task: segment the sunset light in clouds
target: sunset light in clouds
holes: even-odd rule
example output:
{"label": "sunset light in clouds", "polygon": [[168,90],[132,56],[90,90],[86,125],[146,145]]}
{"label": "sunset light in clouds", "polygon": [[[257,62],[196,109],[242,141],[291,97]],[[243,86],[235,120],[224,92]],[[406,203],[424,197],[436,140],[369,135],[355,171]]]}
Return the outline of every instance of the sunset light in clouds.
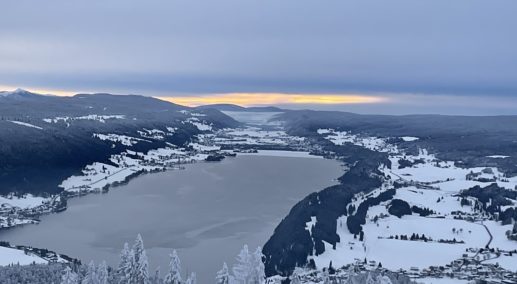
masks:
{"label": "sunset light in clouds", "polygon": [[295,94],[273,93],[230,93],[226,94],[207,95],[189,96],[156,97],[163,100],[189,106],[195,106],[211,104],[235,104],[244,106],[259,105],[271,105],[294,104],[356,104],[379,103],[387,100],[386,98],[373,96],[349,94]]}

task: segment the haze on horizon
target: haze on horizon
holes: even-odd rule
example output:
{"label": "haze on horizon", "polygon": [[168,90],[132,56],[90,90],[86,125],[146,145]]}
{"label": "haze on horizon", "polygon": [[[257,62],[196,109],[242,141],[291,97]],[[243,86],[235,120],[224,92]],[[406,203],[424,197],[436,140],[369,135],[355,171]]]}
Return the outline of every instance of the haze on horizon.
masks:
{"label": "haze on horizon", "polygon": [[464,0],[454,1],[413,1],[409,0],[379,1],[330,1],[323,4],[313,1],[240,1],[236,0],[206,1],[168,1],[162,0],[140,1],[35,1],[19,0],[1,4],[4,12],[0,20],[0,89],[20,87],[40,92],[67,95],[82,92],[105,92],[121,94],[143,94],[189,105],[212,103],[235,103],[243,105],[276,105],[288,108],[304,108],[390,114],[427,113],[482,115],[517,114],[517,39],[515,35],[517,2],[509,0],[497,1]]}

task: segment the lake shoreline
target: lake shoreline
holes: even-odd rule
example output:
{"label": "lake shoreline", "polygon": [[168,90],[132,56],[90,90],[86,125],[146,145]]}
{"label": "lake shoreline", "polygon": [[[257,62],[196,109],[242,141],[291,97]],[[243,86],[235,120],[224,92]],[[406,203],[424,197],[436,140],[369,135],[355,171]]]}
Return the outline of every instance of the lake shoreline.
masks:
{"label": "lake shoreline", "polygon": [[[51,214],[44,216],[40,226],[26,226],[0,233],[0,238],[15,243],[20,243],[56,250],[89,262],[89,257],[73,252],[73,247],[92,242],[96,244],[102,239],[114,239],[108,246],[113,253],[119,249],[125,241],[131,241],[137,233],[124,233],[125,238],[111,236],[85,242],[89,234],[73,237],[70,231],[63,232],[72,239],[54,247],[41,239],[49,241],[49,237],[34,238],[34,233],[53,227],[55,220],[68,220],[71,227],[82,226],[89,222],[76,217],[79,211],[95,214],[108,210],[101,219],[114,218],[113,215],[121,214],[117,208],[126,203],[121,196],[140,206],[133,206],[129,214],[147,207],[160,216],[191,216],[193,225],[200,227],[187,229],[190,235],[183,240],[182,233],[168,233],[158,239],[149,238],[149,232],[163,229],[163,226],[172,226],[171,230],[175,231],[190,225],[175,226],[169,222],[179,222],[176,218],[157,223],[150,219],[151,224],[145,224],[146,229],[140,230],[151,251],[163,253],[161,248],[178,248],[185,256],[188,263],[198,262],[194,257],[198,252],[191,256],[184,250],[202,239],[207,239],[217,247],[223,247],[219,242],[243,245],[247,236],[253,236],[254,240],[250,245],[263,245],[278,223],[287,213],[292,206],[307,194],[336,183],[335,179],[341,175],[343,170],[338,162],[333,160],[294,157],[278,157],[250,155],[240,155],[223,160],[224,167],[214,163],[196,163],[189,165],[185,171],[167,171],[149,175],[144,174],[121,186],[127,186],[122,190],[110,191],[110,195],[98,194],[84,195],[79,198],[73,198],[67,214]],[[224,208],[233,207],[231,215],[221,215],[218,220],[232,220],[232,216],[242,216],[241,210],[248,210],[250,205],[227,203],[228,198],[235,200],[257,200],[260,196],[261,202],[252,202],[255,212],[251,216],[229,222],[205,219],[213,217],[215,208]],[[196,208],[207,208],[213,208],[207,216],[200,219],[193,216],[200,214]],[[52,238],[58,238],[66,222],[59,222],[59,226],[52,230]],[[188,198],[193,192],[192,185],[201,195],[201,200]],[[233,257],[238,251],[234,248],[228,248],[232,256],[221,260],[232,261]],[[280,169],[287,168],[293,169],[292,173],[285,176]],[[184,211],[173,207],[182,207],[186,204],[194,204],[193,208],[187,207]],[[152,182],[162,183],[161,187],[149,186]],[[141,216],[128,218],[138,223]],[[203,226],[198,222],[207,222],[215,226]],[[202,193],[206,186],[213,189]],[[105,256],[106,248],[98,253]],[[279,175],[283,176],[286,180],[277,180]],[[242,225],[245,233],[231,233],[241,231]],[[180,201],[187,197],[190,201]],[[266,209],[272,206],[277,209]],[[248,195],[242,199],[242,194]],[[248,188],[249,184],[255,187]],[[203,246],[204,241],[198,244]],[[107,246],[102,244],[99,248]],[[120,227],[132,227],[137,225]]]}

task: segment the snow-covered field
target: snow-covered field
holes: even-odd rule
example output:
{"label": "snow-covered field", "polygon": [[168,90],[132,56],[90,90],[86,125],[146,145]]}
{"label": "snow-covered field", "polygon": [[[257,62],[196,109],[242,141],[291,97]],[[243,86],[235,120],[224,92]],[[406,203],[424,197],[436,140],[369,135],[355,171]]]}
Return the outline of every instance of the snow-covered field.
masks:
{"label": "snow-covered field", "polygon": [[197,143],[191,143],[188,145],[192,147],[196,150],[204,152],[204,151],[209,152],[218,151],[222,148],[220,146],[216,146],[204,145]]}
{"label": "snow-covered field", "polygon": [[418,137],[406,136],[402,136],[404,137],[400,137],[403,141],[408,142],[412,142],[420,139]]}
{"label": "snow-covered field", "polygon": [[501,155],[491,155],[486,157],[489,157],[487,158],[500,159],[508,158],[511,156]]}
{"label": "snow-covered field", "polygon": [[168,147],[151,150],[146,154],[128,150],[118,155],[113,155],[110,160],[117,166],[100,163],[94,163],[85,167],[82,175],[72,176],[63,181],[59,186],[69,192],[100,191],[111,185],[124,182],[131,176],[140,173],[147,172],[160,171],[166,169],[172,169],[181,164],[204,160],[208,155],[203,153],[186,151],[185,149]]}
{"label": "snow-covered field", "polygon": [[124,135],[112,134],[93,134],[94,137],[104,141],[111,141],[116,143],[120,143],[123,145],[128,146],[132,146],[140,142],[150,142],[150,141],[143,139],[128,136]]}
{"label": "snow-covered field", "polygon": [[17,207],[23,209],[36,207],[42,205],[45,201],[49,200],[46,198],[34,196],[30,194],[27,194],[21,197],[17,197],[13,195],[4,196],[0,196],[0,207],[5,207],[3,206],[12,207]]}
{"label": "snow-covered field", "polygon": [[[398,188],[394,198],[403,200],[407,202],[411,205],[415,205],[422,208],[428,208],[436,212],[437,215],[442,216],[448,216],[455,211],[460,211],[468,213],[474,213],[472,206],[461,206],[458,200],[458,197],[454,197],[454,193],[445,192],[436,190],[419,189],[414,186]],[[438,198],[441,201],[437,202]]]}
{"label": "snow-covered field", "polygon": [[0,266],[4,266],[12,264],[28,265],[33,263],[44,264],[49,262],[37,256],[29,255],[25,254],[24,251],[5,247],[0,247]]}
{"label": "snow-covered field", "polygon": [[[400,218],[393,216],[382,218],[376,223],[368,221],[364,228],[364,242],[358,241],[348,230],[346,226],[346,216],[338,219],[338,233],[341,240],[334,251],[331,245],[326,244],[326,250],[324,254],[315,258],[317,267],[327,267],[330,261],[337,267],[365,259],[382,263],[383,267],[393,270],[403,269],[408,270],[415,266],[421,269],[434,265],[443,265],[462,257],[468,247],[484,247],[489,240],[489,236],[483,226],[462,220],[431,218],[416,216],[404,216]],[[464,244],[454,244],[440,243],[436,241],[431,242],[389,239],[390,236],[401,235],[411,236],[413,233],[425,236],[434,240],[451,240],[464,241]],[[459,232],[461,228],[461,233],[454,233],[453,228]]]}
{"label": "snow-covered field", "polygon": [[470,281],[466,280],[462,280],[455,278],[456,279],[445,277],[447,278],[439,278],[427,277],[425,278],[420,278],[416,281],[417,283],[426,284],[464,284],[471,283]]}
{"label": "snow-covered field", "polygon": [[61,117],[47,118],[43,119],[44,122],[49,123],[56,123],[63,122],[67,124],[67,126],[69,126],[71,122],[78,120],[89,120],[104,123],[108,120],[117,119],[125,119],[125,115],[104,115],[90,114],[90,115],[74,117]]}
{"label": "snow-covered field", "polygon": [[[507,177],[495,167],[486,167],[464,168],[457,167],[453,161],[440,161],[433,155],[422,149],[419,154],[415,156],[411,156],[403,154],[394,154],[390,155],[390,160],[392,164],[391,168],[385,167],[381,169],[384,173],[394,179],[399,179],[423,183],[426,183],[432,187],[448,192],[457,192],[477,185],[482,186],[486,186],[490,183],[478,181],[482,179],[492,180],[500,186],[511,190],[515,190],[517,183],[517,177]],[[399,160],[404,159],[413,162],[418,161],[422,162],[411,166],[399,169]],[[475,178],[468,178],[468,174],[476,174]]]}
{"label": "snow-covered field", "polygon": [[28,127],[37,129],[42,130],[43,128],[29,123],[17,121],[9,121],[11,122],[18,125]]}
{"label": "snow-covered field", "polygon": [[[507,239],[505,232],[512,229],[512,225],[503,226],[500,222],[492,221],[486,216],[469,205],[462,206],[457,194],[474,186],[485,187],[495,182],[501,187],[511,190],[517,190],[517,177],[507,177],[495,167],[486,167],[466,168],[460,167],[453,161],[441,161],[424,149],[414,156],[405,154],[394,145],[390,145],[385,138],[361,136],[344,131],[335,131],[331,129],[320,129],[316,132],[337,145],[351,143],[375,151],[388,152],[392,166],[381,165],[379,169],[387,178],[382,188],[371,192],[372,197],[393,186],[394,180],[406,185],[397,189],[394,198],[406,201],[411,206],[416,206],[434,211],[430,216],[423,217],[416,214],[403,216],[399,218],[388,213],[388,206],[391,200],[369,208],[367,212],[366,223],[363,227],[364,235],[363,242],[351,234],[346,225],[347,216],[340,217],[337,221],[338,226],[337,231],[340,241],[334,250],[331,244],[325,243],[325,252],[321,255],[312,257],[318,268],[327,267],[331,261],[335,267],[365,260],[374,261],[391,270],[420,271],[431,266],[446,265],[463,258],[475,258],[487,263],[497,263],[503,268],[517,272],[517,253],[512,256],[479,251],[488,244],[496,250],[507,251],[517,250],[517,242]],[[444,279],[428,278],[417,280],[427,283],[459,283],[454,279]],[[413,240],[401,240],[400,235],[410,236],[414,234],[423,235],[433,241]],[[353,203],[356,208],[365,198],[364,194],[359,194]],[[399,137],[406,142],[417,141],[417,137]],[[456,219],[458,212],[470,218],[464,219]],[[505,158],[506,156],[493,155],[489,158]]]}
{"label": "snow-covered field", "polygon": [[144,128],[141,130],[137,131],[140,136],[144,138],[152,139],[157,140],[163,140],[166,134],[164,131],[157,129],[148,129]]}
{"label": "snow-covered field", "polygon": [[187,118],[187,122],[195,126],[201,131],[209,131],[213,130],[213,126],[201,120],[197,117],[192,117],[188,119]]}
{"label": "snow-covered field", "polygon": [[318,129],[317,132],[318,134],[327,136],[325,138],[329,140],[336,145],[342,145],[346,143],[350,143],[359,146],[375,151],[384,152],[398,152],[395,146],[391,145],[386,142],[387,139],[375,137],[371,137],[354,134],[350,132],[344,131],[336,131],[332,129]]}
{"label": "snow-covered field", "polygon": [[266,130],[256,127],[244,127],[246,128],[230,129],[225,129],[219,132],[216,137],[213,138],[213,143],[220,145],[255,145],[259,146],[270,145],[283,146],[294,145],[302,143],[306,140],[302,137],[290,136],[284,130],[270,129]]}

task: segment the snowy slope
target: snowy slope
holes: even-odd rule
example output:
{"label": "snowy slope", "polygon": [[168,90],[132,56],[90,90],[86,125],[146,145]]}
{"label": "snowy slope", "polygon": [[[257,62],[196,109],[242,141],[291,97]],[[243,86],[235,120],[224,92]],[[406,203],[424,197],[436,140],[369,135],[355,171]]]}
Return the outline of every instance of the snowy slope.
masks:
{"label": "snowy slope", "polygon": [[[396,188],[396,194],[390,199],[367,209],[366,222],[362,227],[364,239],[360,240],[358,236],[351,233],[347,225],[347,216],[340,216],[337,221],[337,233],[340,241],[334,246],[326,242],[324,254],[310,256],[317,268],[328,267],[331,262],[336,267],[359,262],[367,259],[393,271],[401,269],[405,271],[415,271],[416,278],[422,276],[421,272],[433,266],[444,266],[455,262],[474,261],[486,265],[498,263],[504,269],[517,272],[517,254],[507,254],[517,250],[517,241],[510,241],[505,234],[514,227],[510,225],[504,226],[479,208],[475,208],[476,199],[468,197],[470,205],[462,205],[459,194],[464,190],[476,186],[485,187],[493,183],[504,189],[512,191],[517,189],[517,177],[508,177],[495,167],[460,167],[453,161],[442,161],[422,148],[417,155],[406,154],[394,145],[390,145],[387,138],[370,137],[329,129],[320,129],[316,132],[338,146],[349,143],[375,151],[388,153],[391,166],[382,165],[378,168],[385,176],[384,185],[369,194],[358,193],[352,203],[355,209],[362,203],[391,188]],[[393,216],[388,210],[393,199],[404,200],[408,205],[431,211],[430,215],[424,216],[414,213],[400,217]],[[307,225],[307,229],[312,236],[311,227],[318,221],[313,219]],[[403,235],[409,237],[415,234],[419,237],[414,239],[404,239]],[[516,200],[509,200],[514,204],[503,208],[516,207]],[[403,136],[404,141],[417,141]],[[488,245],[494,252],[483,250]],[[429,283],[433,279],[428,279],[423,282]]]}
{"label": "snowy slope", "polygon": [[27,265],[33,263],[47,263],[49,262],[39,257],[25,254],[24,251],[5,247],[0,247],[0,266],[6,266],[4,265],[14,264]]}

